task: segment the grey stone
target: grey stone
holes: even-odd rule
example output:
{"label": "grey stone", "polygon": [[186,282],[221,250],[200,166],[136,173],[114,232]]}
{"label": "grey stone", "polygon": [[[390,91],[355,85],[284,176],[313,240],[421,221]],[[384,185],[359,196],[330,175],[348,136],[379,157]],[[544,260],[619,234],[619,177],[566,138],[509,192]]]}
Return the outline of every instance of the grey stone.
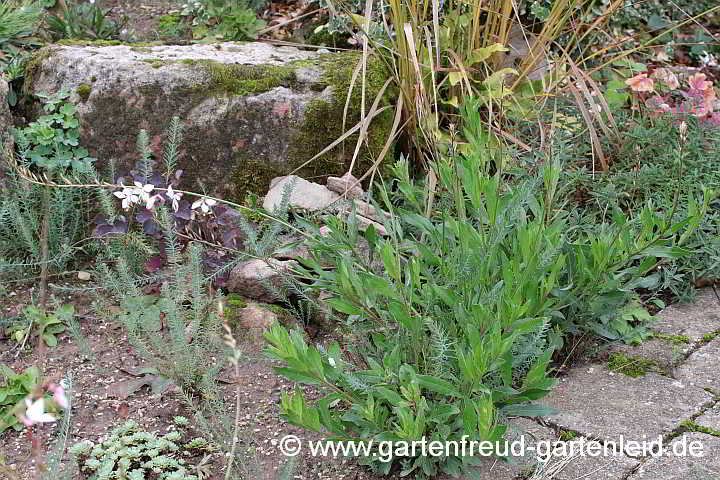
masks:
{"label": "grey stone", "polygon": [[279,179],[274,179],[271,183],[272,186],[265,197],[263,204],[263,208],[268,211],[272,212],[281,205],[286,188],[290,188],[289,203],[289,207],[312,211],[323,210],[336,202],[340,198],[338,194],[319,184],[313,183],[294,175],[290,175]]}
{"label": "grey stone", "polygon": [[9,92],[9,85],[4,79],[0,77],[0,168],[2,168],[5,159],[4,154],[12,149],[12,139],[10,131],[12,124],[12,118],[7,99]]}
{"label": "grey stone", "polygon": [[242,331],[245,342],[255,349],[261,349],[266,344],[263,335],[265,330],[278,321],[278,315],[262,305],[254,303],[250,303],[237,313],[238,321],[238,325]]}
{"label": "grey stone", "polygon": [[650,325],[653,331],[669,335],[686,335],[692,343],[702,340],[703,335],[715,332],[720,330],[720,303],[711,288],[706,288],[698,291],[694,302],[690,304],[672,304],[655,316],[655,321]]}
{"label": "grey stone", "polygon": [[356,220],[358,225],[358,229],[363,232],[367,230],[372,224],[375,229],[377,234],[381,236],[387,236],[388,233],[384,226],[377,222],[360,215],[356,215]]}
{"label": "grey stone", "polygon": [[[720,480],[720,438],[700,433],[687,433],[673,440],[667,447],[664,455],[651,458],[640,466],[638,470],[627,479],[630,480]],[[701,446],[703,455],[699,457],[694,457],[690,455],[678,455],[684,447],[688,449],[694,444],[690,442],[700,442],[694,445]]]}
{"label": "grey stone", "polygon": [[716,403],[713,407],[704,412],[701,416],[694,421],[699,425],[710,429],[717,432],[720,432],[720,403]]}
{"label": "grey stone", "polygon": [[238,293],[246,297],[267,303],[271,303],[280,299],[274,290],[282,287],[285,281],[282,275],[287,275],[289,270],[297,263],[292,260],[284,261],[272,259],[265,260],[255,259],[237,264],[230,272],[226,285],[229,292]]}
{"label": "grey stone", "polygon": [[684,363],[676,369],[675,376],[678,379],[688,384],[698,388],[707,388],[720,395],[720,336],[707,344],[701,347],[690,355]]}
{"label": "grey stone", "polygon": [[[147,130],[153,150],[160,158],[167,125],[173,116],[179,116],[185,126],[178,167],[184,169],[183,184],[196,190],[198,180],[207,187],[208,193],[231,199],[240,199],[248,189],[260,195],[266,191],[270,179],[300,168],[302,173],[317,176],[342,174],[349,169],[353,150],[338,148],[306,166],[300,167],[342,134],[343,108],[352,71],[360,56],[358,52],[324,54],[265,43],[222,42],[213,44],[138,46],[126,45],[104,46],[50,46],[36,53],[28,79],[29,93],[71,91],[71,101],[76,103],[82,141],[102,168],[111,159],[116,159],[120,173],[126,171],[137,161],[136,136],[141,129]],[[352,126],[360,116],[359,97],[354,94],[348,112],[347,125]],[[368,84],[368,98],[373,98],[382,84],[381,74],[379,81]],[[384,136],[375,129],[387,129],[378,117],[370,126],[373,135]],[[382,68],[380,60],[371,58],[370,68]],[[356,134],[346,140],[354,145]]]}
{"label": "grey stone", "polygon": [[351,200],[357,199],[362,197],[364,193],[356,177],[349,173],[347,173],[341,177],[335,177],[331,176],[326,179],[326,184],[329,189],[339,194],[344,198]]}
{"label": "grey stone", "polygon": [[[545,455],[549,449],[559,445],[558,437],[553,430],[528,419],[513,419],[505,439],[511,442],[523,440],[525,448],[525,457],[513,456],[509,463],[492,458],[487,458],[482,466],[474,468],[472,474],[461,479],[478,478],[492,480],[507,480],[526,477],[524,476],[541,468],[537,457]],[[551,478],[558,480],[573,480],[581,478],[589,480],[622,480],[639,465],[639,461],[629,458],[621,453],[607,457],[586,455],[582,456],[563,457],[558,449],[555,456],[543,465],[542,469],[548,476],[541,478]],[[567,447],[565,451],[570,452],[572,441],[577,446],[581,440],[587,442],[587,439],[574,438],[563,442]],[[554,476],[550,477],[549,472],[554,469],[558,469]],[[574,447],[579,451],[579,446]]]}
{"label": "grey stone", "polygon": [[671,374],[674,368],[685,359],[686,354],[691,348],[691,344],[681,343],[683,344],[674,343],[664,339],[658,338],[651,338],[638,345],[625,345],[627,344],[614,345],[611,350],[614,352],[619,352],[631,357],[641,358],[651,360],[662,370],[667,374]]}
{"label": "grey stone", "polygon": [[676,380],[652,373],[636,378],[632,378],[619,373],[609,371],[603,363],[572,369],[568,376],[560,379],[549,396],[541,402],[557,409],[559,413],[548,418],[548,422],[563,428],[575,431],[586,437],[618,441],[620,434],[627,440],[641,441],[648,438],[653,439],[670,432],[682,422],[698,412],[713,397],[708,392]]}
{"label": "grey stone", "polygon": [[375,221],[384,222],[390,216],[384,211],[376,208],[370,204],[366,202],[362,201],[355,201],[354,203],[357,212],[362,215],[367,217]]}

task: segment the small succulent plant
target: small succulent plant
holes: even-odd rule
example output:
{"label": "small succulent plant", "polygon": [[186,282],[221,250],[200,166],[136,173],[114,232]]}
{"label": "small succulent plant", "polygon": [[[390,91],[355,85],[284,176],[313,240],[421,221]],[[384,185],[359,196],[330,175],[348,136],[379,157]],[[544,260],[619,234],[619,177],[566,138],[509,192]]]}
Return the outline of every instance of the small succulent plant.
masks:
{"label": "small succulent plant", "polygon": [[142,480],[149,478],[161,480],[201,480],[196,474],[190,473],[197,470],[185,459],[211,449],[210,444],[203,439],[194,439],[188,443],[184,443],[184,433],[178,429],[161,436],[143,430],[136,421],[128,421],[112,431],[106,440],[96,444],[86,439],[71,447],[70,453],[76,456],[81,473],[89,480],[109,480],[113,479]]}

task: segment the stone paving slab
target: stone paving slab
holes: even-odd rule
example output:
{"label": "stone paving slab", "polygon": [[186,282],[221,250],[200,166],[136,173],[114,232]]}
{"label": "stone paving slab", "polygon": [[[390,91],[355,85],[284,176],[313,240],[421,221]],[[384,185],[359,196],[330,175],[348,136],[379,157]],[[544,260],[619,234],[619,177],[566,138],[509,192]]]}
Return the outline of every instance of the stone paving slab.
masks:
{"label": "stone paving slab", "polygon": [[628,377],[620,373],[609,372],[605,364],[595,364],[576,368],[558,382],[550,395],[539,402],[560,410],[558,414],[549,417],[548,422],[559,427],[577,432],[585,437],[618,441],[621,435],[625,440],[641,441],[645,439],[651,440],[669,433],[702,409],[713,398],[711,394],[703,390],[663,376],[652,373],[636,378]]}
{"label": "stone paving slab", "polygon": [[703,427],[711,429],[717,432],[720,432],[720,403],[716,403],[712,408],[708,410],[695,420],[695,423]]}
{"label": "stone paving slab", "polygon": [[655,316],[655,320],[650,326],[653,331],[668,335],[685,335],[693,342],[701,341],[705,334],[720,331],[720,304],[712,288],[707,288],[698,291],[694,302],[690,304],[675,304],[671,305]]}
{"label": "stone paving slab", "polygon": [[[687,433],[673,440],[671,444],[666,448],[666,455],[650,459],[639,467],[637,472],[631,475],[627,480],[720,480],[720,438],[700,433]],[[680,452],[684,443],[688,448],[692,446],[692,442],[697,442],[703,448],[703,456],[698,458],[690,456],[679,456],[672,453],[674,447]]]}
{"label": "stone paving slab", "polygon": [[681,363],[691,348],[692,344],[675,344],[659,338],[653,338],[645,341],[640,345],[624,345],[626,344],[615,345],[611,348],[611,352],[617,352],[622,353],[630,357],[634,357],[652,360],[657,366],[661,370],[671,375],[675,367]]}
{"label": "stone paving slab", "polygon": [[[513,480],[519,478],[526,478],[530,473],[534,472],[538,464],[536,457],[539,452],[545,453],[553,441],[558,441],[558,437],[553,430],[528,419],[515,419],[507,437],[509,441],[518,440],[524,435],[526,450],[526,457],[513,457],[511,464],[489,458],[485,465],[474,469],[472,474],[460,480],[478,479],[487,480]],[[585,480],[623,480],[638,467],[639,462],[624,455],[607,457],[576,456],[553,476],[553,480],[573,480],[581,478]],[[558,464],[561,458],[550,460],[548,467]],[[567,442],[580,442],[580,437]],[[438,480],[449,480],[451,479],[442,477]]]}
{"label": "stone paving slab", "polygon": [[688,385],[700,388],[710,388],[715,394],[720,394],[720,336],[692,353],[684,363],[675,370],[675,378]]}

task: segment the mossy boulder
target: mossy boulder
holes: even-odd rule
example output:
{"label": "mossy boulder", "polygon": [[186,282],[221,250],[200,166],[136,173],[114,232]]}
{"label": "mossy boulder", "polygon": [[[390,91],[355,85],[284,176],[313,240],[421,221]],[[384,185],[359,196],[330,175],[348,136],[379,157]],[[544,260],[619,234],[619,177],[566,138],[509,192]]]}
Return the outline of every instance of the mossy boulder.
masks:
{"label": "mossy boulder", "polygon": [[10,112],[8,103],[9,87],[8,83],[0,77],[0,169],[2,168],[3,152],[7,149],[11,148],[11,137],[10,130],[12,126],[12,117]]}
{"label": "mossy boulder", "polygon": [[[135,144],[137,133],[142,129],[147,130],[154,150],[160,159],[166,125],[173,116],[179,116],[186,126],[179,167],[185,171],[183,187],[196,190],[200,188],[228,199],[241,200],[248,191],[264,195],[271,178],[287,174],[302,166],[297,174],[313,179],[342,175],[349,168],[358,134],[307,165],[303,165],[360,120],[362,90],[359,80],[353,88],[346,117],[344,111],[355,67],[362,58],[357,52],[319,53],[261,43],[226,42],[200,45],[150,45],[143,48],[127,45],[54,45],[38,52],[29,72],[26,91],[30,93],[53,92],[67,88],[77,106],[81,127],[81,141],[98,160],[101,170],[114,158],[120,174],[131,168],[136,160]],[[374,119],[354,169],[354,173],[363,173],[381,151],[389,133],[393,113],[388,109]],[[366,75],[365,108],[367,113],[387,78],[387,73],[380,60],[370,58]],[[393,101],[385,95],[381,107]]]}

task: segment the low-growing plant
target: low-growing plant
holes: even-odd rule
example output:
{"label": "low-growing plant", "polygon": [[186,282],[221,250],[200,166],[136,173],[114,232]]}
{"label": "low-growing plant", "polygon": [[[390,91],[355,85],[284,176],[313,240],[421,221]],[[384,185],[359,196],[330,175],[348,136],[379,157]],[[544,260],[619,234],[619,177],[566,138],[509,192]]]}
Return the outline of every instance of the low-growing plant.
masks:
{"label": "low-growing plant", "polygon": [[194,38],[209,38],[222,39],[227,41],[238,40],[249,40],[257,38],[258,32],[265,27],[265,22],[257,18],[254,7],[258,8],[266,2],[239,0],[199,0],[186,3],[180,15],[192,17],[192,30]]}
{"label": "low-growing plant", "polygon": [[[560,195],[571,200],[571,204],[578,214],[580,224],[586,229],[594,229],[608,221],[614,211],[636,213],[650,201],[657,210],[671,213],[674,204],[685,204],[705,197],[710,206],[703,207],[704,199],[698,206],[699,221],[688,232],[683,228],[674,234],[679,238],[683,236],[683,247],[688,253],[678,258],[665,258],[653,269],[652,274],[656,281],[639,286],[644,294],[661,299],[689,299],[695,288],[708,285],[720,277],[720,214],[717,207],[717,193],[720,189],[720,175],[712,159],[715,151],[720,147],[720,130],[709,122],[686,116],[687,130],[683,138],[676,114],[670,114],[648,117],[617,115],[618,121],[625,131],[625,140],[614,154],[615,161],[607,175],[593,175],[585,168],[568,169]],[[579,142],[568,148],[567,154],[579,159],[584,155],[586,147]],[[676,207],[674,222],[681,221],[684,213]]]}
{"label": "low-growing plant", "polygon": [[160,37],[170,39],[191,37],[191,26],[189,22],[186,18],[178,13],[173,13],[164,15],[158,18],[157,25],[156,24],[157,31]]}
{"label": "low-growing plant", "polygon": [[[211,445],[204,439],[200,437],[190,439],[182,426],[162,436],[143,430],[137,422],[130,420],[113,430],[106,439],[97,444],[86,440],[73,445],[69,451],[76,457],[81,474],[89,480],[102,480],[114,478],[125,478],[129,480],[144,480],[151,477],[160,480],[201,480],[209,476],[204,465],[200,465],[200,460],[209,452],[213,450]],[[192,459],[198,460],[196,465]]]}
{"label": "low-growing plant", "polygon": [[0,5],[0,72],[4,71],[11,62],[26,49],[39,46],[41,42],[35,35],[44,14],[44,2],[35,0],[4,0]]}
{"label": "low-growing plant", "polygon": [[33,392],[39,383],[41,378],[40,370],[35,366],[30,366],[21,373],[16,373],[4,364],[0,364],[0,409],[0,433],[10,428],[18,431],[23,429],[23,425],[15,414],[15,407]]}
{"label": "low-growing plant", "polygon": [[190,246],[185,254],[181,253],[180,246],[174,239],[168,213],[161,209],[159,213],[167,236],[165,251],[167,255],[169,273],[163,278],[159,296],[144,295],[138,285],[138,279],[128,271],[126,261],[121,257],[113,264],[101,263],[97,268],[99,280],[113,300],[119,303],[120,308],[116,318],[123,326],[132,344],[139,354],[146,359],[157,372],[173,381],[177,386],[194,392],[198,390],[205,378],[217,372],[219,366],[211,367],[211,358],[222,353],[220,335],[222,323],[214,312],[214,297],[208,294],[202,268],[202,248],[196,244]]}
{"label": "low-growing plant", "polygon": [[67,304],[60,307],[53,313],[45,312],[32,304],[24,309],[24,321],[20,323],[17,322],[10,327],[8,332],[11,338],[21,345],[25,345],[28,340],[36,339],[49,347],[53,347],[57,345],[57,340],[56,336],[66,330],[65,322],[74,315],[74,308],[72,304]]}
{"label": "low-growing plant", "polygon": [[111,10],[103,8],[101,0],[89,2],[82,2],[74,0],[69,0],[63,8],[61,14],[49,16],[47,20],[48,28],[55,40],[65,39],[109,40],[118,38],[120,33],[127,23],[126,17],[117,22],[109,17]]}

